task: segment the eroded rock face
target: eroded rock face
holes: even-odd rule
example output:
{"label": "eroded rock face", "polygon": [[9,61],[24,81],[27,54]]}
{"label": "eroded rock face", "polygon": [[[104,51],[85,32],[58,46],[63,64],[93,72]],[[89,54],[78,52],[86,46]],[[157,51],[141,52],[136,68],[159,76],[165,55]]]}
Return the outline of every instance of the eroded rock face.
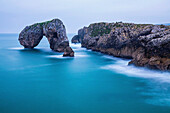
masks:
{"label": "eroded rock face", "polygon": [[63,52],[66,47],[69,46],[69,42],[68,39],[66,35],[66,31],[65,27],[61,21],[57,19],[53,20],[47,24],[43,26],[43,33],[47,38],[50,44],[50,48],[55,51],[62,52]]}
{"label": "eroded rock face", "polygon": [[84,36],[87,32],[87,27],[83,27],[85,28],[79,30],[78,33],[78,35],[76,35],[72,38],[71,42],[74,43],[81,43],[83,40]]}
{"label": "eroded rock face", "polygon": [[71,42],[74,43],[81,43],[81,37],[80,39],[79,35],[75,35],[72,39]]}
{"label": "eroded rock face", "polygon": [[170,70],[170,28],[169,26],[157,25],[146,24],[142,24],[124,23],[120,22],[118,23],[99,23],[91,24],[90,26],[82,28],[81,31],[81,36],[79,32],[77,37],[81,37],[82,41],[81,40],[82,47],[83,47],[111,55],[118,57],[128,58],[132,58],[132,61],[128,64],[134,64],[137,66],[143,66],[148,67],[153,69],[166,70]]}
{"label": "eroded rock face", "polygon": [[74,52],[71,47],[66,47],[66,49],[64,51],[63,57],[69,57],[67,56],[71,57],[74,57]]}
{"label": "eroded rock face", "polygon": [[43,37],[43,31],[41,26],[39,25],[35,25],[37,26],[31,26],[33,27],[28,26],[23,29],[19,35],[19,40],[20,44],[24,46],[26,48],[33,48],[37,46]]}
{"label": "eroded rock face", "polygon": [[64,52],[67,47],[69,47],[69,41],[66,35],[66,30],[64,25],[62,21],[58,19],[53,19],[53,20],[45,22],[33,24],[34,25],[27,26],[23,29],[19,35],[19,39],[18,39],[21,45],[22,45],[26,48],[33,48],[37,46],[43,37],[44,35],[47,38],[50,45],[50,48],[55,51],[60,52]]}

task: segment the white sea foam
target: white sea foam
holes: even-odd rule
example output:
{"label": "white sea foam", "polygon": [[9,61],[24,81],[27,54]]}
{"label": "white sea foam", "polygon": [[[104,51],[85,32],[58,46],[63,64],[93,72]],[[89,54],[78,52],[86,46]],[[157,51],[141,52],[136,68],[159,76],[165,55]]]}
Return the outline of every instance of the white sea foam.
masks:
{"label": "white sea foam", "polygon": [[[21,47],[12,47],[14,48],[10,48],[8,49],[15,50],[22,50],[27,48]],[[34,49],[48,49],[45,47],[37,47]]]}
{"label": "white sea foam", "polygon": [[81,44],[76,44],[70,43],[71,48],[72,47],[81,48]]}
{"label": "white sea foam", "polygon": [[50,48],[48,47],[36,47],[36,49],[49,49],[50,51]]}
{"label": "white sea foam", "polygon": [[103,57],[108,59],[117,60],[122,60],[119,58],[107,55],[104,55]]}
{"label": "white sea foam", "polygon": [[15,50],[23,50],[25,48],[23,47],[12,47],[14,48],[10,48],[8,49]]}
{"label": "white sea foam", "polygon": [[[151,70],[145,68],[132,66],[128,66],[128,64],[129,60],[126,60],[118,59],[116,57],[116,63],[108,65],[101,67],[103,69],[111,70],[115,72],[127,75],[127,76],[136,77],[146,78],[157,79],[161,80],[163,82],[170,82],[170,73],[168,72],[163,72]],[[114,59],[115,61],[115,58],[113,58]]]}
{"label": "white sea foam", "polygon": [[76,54],[75,57],[88,57],[88,55],[86,55]]}
{"label": "white sea foam", "polygon": [[88,57],[88,55],[79,54],[75,54],[75,56],[73,57],[63,57],[63,55],[52,55],[46,57],[52,58],[65,59],[78,58],[84,57]]}
{"label": "white sea foam", "polygon": [[[47,52],[51,52],[52,50],[50,48],[44,47],[37,47],[33,49],[33,50],[39,50]],[[30,49],[22,47],[12,47],[14,48],[9,48],[7,49],[14,50],[32,50],[32,49]]]}
{"label": "white sea foam", "polygon": [[71,57],[63,57],[63,55],[49,55],[51,56],[46,56],[50,58],[55,58],[64,59],[73,58]]}
{"label": "white sea foam", "polygon": [[168,92],[169,92],[170,82],[170,74],[169,72],[165,72],[150,70],[142,67],[128,66],[128,62],[131,60],[126,60],[118,58],[113,57],[111,56],[106,55],[102,56],[105,58],[112,59],[114,62],[114,64],[112,64],[101,67],[103,69],[110,70],[130,77],[142,78],[150,81],[146,81],[147,86],[148,90],[144,90],[140,89],[139,87],[139,90],[141,90],[141,95],[147,96],[149,97],[144,100],[147,104],[149,104],[161,106],[170,106],[170,96]]}
{"label": "white sea foam", "polygon": [[70,45],[74,51],[78,51],[87,50],[86,48],[82,48],[81,45],[82,44],[75,44],[71,43]]}
{"label": "white sea foam", "polygon": [[75,48],[77,49],[73,48],[74,51],[85,51],[87,49],[85,48]]}

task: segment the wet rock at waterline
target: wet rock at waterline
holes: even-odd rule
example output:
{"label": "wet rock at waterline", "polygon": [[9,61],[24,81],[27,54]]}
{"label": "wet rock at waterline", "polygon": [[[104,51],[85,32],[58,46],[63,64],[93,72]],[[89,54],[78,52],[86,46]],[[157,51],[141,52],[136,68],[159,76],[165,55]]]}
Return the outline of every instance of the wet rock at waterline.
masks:
{"label": "wet rock at waterline", "polygon": [[64,51],[63,57],[69,57],[67,56],[71,57],[74,57],[74,52],[71,47],[66,47],[66,49]]}

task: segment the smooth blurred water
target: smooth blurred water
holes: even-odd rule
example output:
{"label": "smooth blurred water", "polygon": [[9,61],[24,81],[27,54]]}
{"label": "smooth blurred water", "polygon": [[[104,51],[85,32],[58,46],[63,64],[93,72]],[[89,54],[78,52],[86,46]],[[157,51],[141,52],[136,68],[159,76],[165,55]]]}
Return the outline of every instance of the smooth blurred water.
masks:
{"label": "smooth blurred water", "polygon": [[[49,49],[49,45],[45,37],[38,46],[34,50],[24,49],[19,44],[17,38],[18,38],[18,34],[0,34],[0,113],[170,113],[170,73],[166,72],[151,71],[144,68],[138,68],[131,66],[127,66],[128,60],[113,57],[81,48],[79,44],[77,45],[71,44],[71,45],[75,52],[75,58],[63,58],[61,53],[54,52]],[[70,39],[74,34],[68,34]]]}

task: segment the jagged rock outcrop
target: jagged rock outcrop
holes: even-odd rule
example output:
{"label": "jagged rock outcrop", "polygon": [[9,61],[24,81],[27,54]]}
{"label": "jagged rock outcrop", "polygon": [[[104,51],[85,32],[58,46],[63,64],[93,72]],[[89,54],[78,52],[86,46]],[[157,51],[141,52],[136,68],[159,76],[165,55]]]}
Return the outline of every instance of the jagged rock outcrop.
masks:
{"label": "jagged rock outcrop", "polygon": [[74,52],[71,47],[66,47],[66,49],[64,51],[63,57],[68,57],[66,56],[74,57]]}
{"label": "jagged rock outcrop", "polygon": [[80,39],[79,35],[75,35],[72,39],[71,42],[74,43],[81,43],[81,37]]}
{"label": "jagged rock outcrop", "polygon": [[78,33],[78,35],[76,35],[72,38],[71,42],[74,43],[81,43],[83,40],[85,33],[86,27],[84,27],[84,28],[79,30]]}
{"label": "jagged rock outcrop", "polygon": [[23,29],[19,35],[19,40],[20,44],[24,46],[26,48],[33,48],[37,46],[43,37],[43,30],[41,26],[40,25],[37,25],[33,26],[27,26]]}
{"label": "jagged rock outcrop", "polygon": [[148,67],[153,69],[166,70],[170,70],[170,26],[158,25],[144,24],[140,24],[126,23],[119,22],[115,23],[98,23],[92,24],[87,27],[82,28],[84,29],[78,30],[80,31],[77,36],[81,39],[81,43],[82,47],[84,47],[88,49],[92,49],[93,51],[97,51],[118,57],[128,58],[132,58],[132,61],[128,64],[133,64],[137,66],[143,66]]}
{"label": "jagged rock outcrop", "polygon": [[[62,21],[58,19],[53,19],[53,20],[40,23],[32,24],[34,25],[27,26],[23,29],[19,35],[19,39],[18,39],[21,45],[22,45],[26,48],[33,48],[37,46],[43,37],[44,35],[47,38],[50,45],[50,48],[55,51],[60,52],[64,52],[67,47],[69,47],[69,41],[66,35],[66,30],[64,25]],[[73,55],[71,54],[71,56],[75,56]]]}

